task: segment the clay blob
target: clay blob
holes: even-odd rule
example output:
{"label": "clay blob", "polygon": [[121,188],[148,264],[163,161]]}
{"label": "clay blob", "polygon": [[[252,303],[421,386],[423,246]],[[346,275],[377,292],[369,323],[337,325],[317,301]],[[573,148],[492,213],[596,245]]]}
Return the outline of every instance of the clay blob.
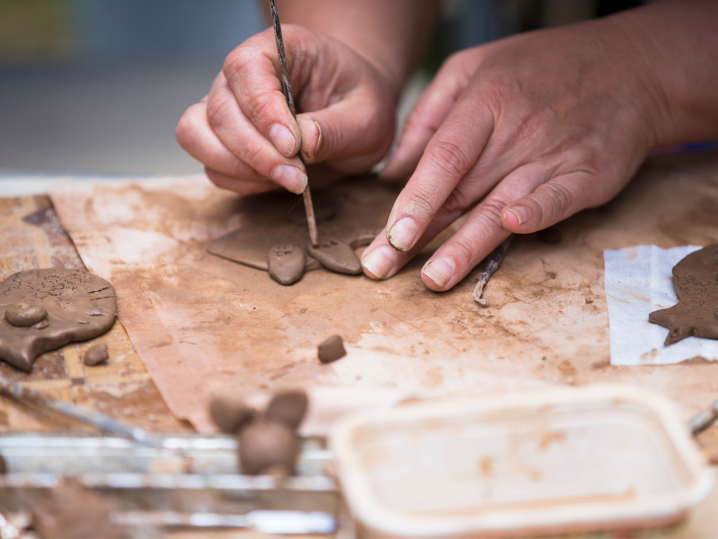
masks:
{"label": "clay blob", "polygon": [[303,418],[307,409],[308,403],[308,399],[307,395],[304,391],[296,389],[290,389],[281,391],[275,394],[268,405],[265,414],[268,420],[284,424],[293,431],[297,429]]}
{"label": "clay blob", "polygon": [[29,327],[37,324],[47,318],[47,312],[43,307],[36,305],[32,305],[25,303],[16,303],[6,308],[5,315],[6,320],[12,325],[16,327]]}
{"label": "clay blob", "polygon": [[293,431],[284,424],[262,418],[252,422],[239,432],[239,461],[242,473],[252,475],[264,474],[281,475],[289,475],[293,474],[300,448],[298,439]]}
{"label": "clay blob", "polygon": [[296,246],[291,244],[274,246],[269,251],[267,257],[267,264],[269,273],[272,278],[279,283],[285,286],[291,285],[301,279],[305,271],[306,263],[306,257],[304,251]]}
{"label": "clay blob", "polygon": [[549,227],[538,232],[537,234],[540,240],[545,243],[550,245],[554,245],[559,244],[562,240],[562,236],[558,229],[554,227]]}
{"label": "clay blob", "polygon": [[675,306],[650,313],[649,322],[666,327],[669,331],[664,344],[668,346],[691,336],[702,338],[718,339],[718,244],[713,244],[688,255],[673,268],[673,286],[679,301]]}
{"label": "clay blob", "polygon": [[347,244],[333,238],[328,237],[320,239],[320,243],[316,246],[308,245],[309,254],[317,260],[326,268],[335,272],[344,274],[357,275],[362,272],[360,261],[353,249]]}
{"label": "clay blob", "polygon": [[248,406],[240,399],[222,395],[212,397],[209,406],[210,416],[221,432],[228,434],[235,434],[255,418],[256,412]]}
{"label": "clay blob", "polygon": [[[30,371],[34,360],[42,353],[61,347],[70,342],[86,340],[100,335],[109,329],[115,321],[116,313],[115,291],[109,282],[86,271],[54,268],[19,272],[0,282],[0,358],[21,370]],[[44,309],[47,317],[32,325],[19,327],[9,321],[22,319],[24,324],[38,319]]]}
{"label": "clay blob", "polygon": [[85,353],[83,360],[84,364],[88,366],[95,366],[107,360],[109,356],[107,345],[103,343],[99,343],[90,347]]}
{"label": "clay blob", "polygon": [[318,346],[318,358],[323,363],[329,363],[337,360],[345,356],[346,354],[342,339],[339,335],[333,335]]}
{"label": "clay blob", "polygon": [[33,526],[40,536],[47,539],[112,538],[128,537],[127,530],[110,522],[109,518],[110,512],[116,509],[114,503],[80,484],[77,480],[67,479],[59,486],[50,490],[41,497],[36,503],[33,510]]}

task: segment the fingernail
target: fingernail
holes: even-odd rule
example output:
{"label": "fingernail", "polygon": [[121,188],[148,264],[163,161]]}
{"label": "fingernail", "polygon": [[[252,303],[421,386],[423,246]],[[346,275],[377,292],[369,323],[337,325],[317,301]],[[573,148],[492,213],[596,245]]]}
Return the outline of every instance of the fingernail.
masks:
{"label": "fingernail", "polygon": [[440,258],[429,262],[423,269],[423,273],[426,275],[439,286],[443,287],[447,285],[453,277],[455,269],[454,262],[448,258]]}
{"label": "fingernail", "polygon": [[416,221],[410,217],[404,217],[395,223],[391,229],[387,232],[387,241],[397,250],[403,252],[409,251],[413,247],[416,242],[417,238],[418,227]]}
{"label": "fingernail", "polygon": [[362,266],[371,274],[378,279],[385,279],[393,275],[392,268],[393,270],[397,253],[391,247],[384,245],[374,250],[362,257]]}
{"label": "fingernail", "polygon": [[289,165],[279,165],[272,170],[271,175],[272,179],[283,187],[296,194],[301,194],[306,187],[308,179],[306,174],[296,167]]}
{"label": "fingernail", "polygon": [[527,208],[523,207],[514,207],[507,210],[511,212],[516,216],[519,225],[526,223],[530,218],[530,212]]}
{"label": "fingernail", "polygon": [[283,155],[288,156],[292,155],[295,147],[296,141],[290,130],[281,124],[272,124],[269,129],[269,136],[275,146]]}

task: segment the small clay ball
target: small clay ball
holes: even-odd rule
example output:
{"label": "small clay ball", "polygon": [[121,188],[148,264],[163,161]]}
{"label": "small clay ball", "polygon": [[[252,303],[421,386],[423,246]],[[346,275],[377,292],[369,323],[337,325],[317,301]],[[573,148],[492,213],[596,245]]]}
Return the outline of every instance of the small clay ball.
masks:
{"label": "small clay ball", "polygon": [[6,308],[5,315],[6,320],[12,325],[16,327],[30,327],[47,318],[47,312],[43,307],[36,305],[32,305],[25,303],[15,303]]}
{"label": "small clay ball", "polygon": [[296,389],[292,390],[284,390],[275,394],[268,405],[265,415],[267,419],[281,423],[293,430],[296,430],[303,418],[307,408],[308,402],[307,394],[301,390]]}
{"label": "small clay ball", "polygon": [[84,356],[83,361],[85,365],[90,366],[95,366],[107,360],[109,357],[107,345],[103,343],[99,343],[94,345],[87,349]]}
{"label": "small clay ball", "polygon": [[538,236],[540,240],[547,244],[552,245],[559,244],[562,240],[562,236],[560,232],[554,227],[550,227],[545,229],[538,232]]}
{"label": "small clay ball", "polygon": [[342,339],[339,335],[333,335],[318,346],[318,358],[323,363],[329,363],[337,360],[345,356],[346,354]]}
{"label": "small clay ball", "polygon": [[256,412],[239,399],[227,396],[220,395],[212,398],[209,405],[210,416],[221,432],[228,434],[235,434],[243,427],[253,420]]}
{"label": "small clay ball", "polygon": [[299,442],[294,432],[282,423],[261,419],[251,423],[239,432],[239,458],[242,474],[257,475],[262,471],[275,470],[279,467],[293,473],[299,451]]}

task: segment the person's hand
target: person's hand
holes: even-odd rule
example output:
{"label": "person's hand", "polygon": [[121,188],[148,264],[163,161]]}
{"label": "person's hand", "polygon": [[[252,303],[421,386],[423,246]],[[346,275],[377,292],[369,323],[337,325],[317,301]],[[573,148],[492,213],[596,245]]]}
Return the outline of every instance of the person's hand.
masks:
{"label": "person's hand", "polygon": [[629,180],[656,143],[655,118],[665,113],[661,91],[639,51],[634,49],[628,33],[608,19],[559,29],[534,32],[457,53],[448,59],[412,112],[396,152],[381,175],[388,180],[412,176],[395,203],[386,228],[366,250],[361,259],[366,275],[376,279],[390,278],[441,231],[466,212],[472,212],[459,230],[431,257],[421,272],[427,287],[440,292],[452,288],[511,233],[530,233],[550,226],[583,209],[608,202]]}
{"label": "person's hand", "polygon": [[292,90],[299,113],[295,122],[288,108],[282,89],[275,38],[271,28],[249,39],[229,54],[207,97],[187,110],[177,126],[176,137],[181,146],[204,165],[207,176],[217,185],[244,194],[264,192],[281,186],[295,193],[302,193],[307,183],[307,173],[297,154],[300,149],[306,164],[323,163],[342,175],[367,171],[382,158],[391,144],[394,131],[394,111],[398,93],[389,76],[382,69],[331,37],[293,25],[282,26]]}

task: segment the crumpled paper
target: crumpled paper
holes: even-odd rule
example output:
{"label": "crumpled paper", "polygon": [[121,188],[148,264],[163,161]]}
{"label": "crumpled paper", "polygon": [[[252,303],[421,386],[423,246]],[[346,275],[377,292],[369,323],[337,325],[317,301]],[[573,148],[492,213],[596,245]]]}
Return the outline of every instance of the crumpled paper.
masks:
{"label": "crumpled paper", "polygon": [[712,361],[718,360],[718,341],[691,337],[669,346],[663,345],[669,329],[648,322],[649,313],[673,306],[678,302],[673,286],[671,269],[686,256],[702,248],[698,246],[685,246],[663,249],[653,245],[641,245],[622,249],[604,251],[605,273],[605,288],[609,315],[611,364],[620,366],[643,365],[662,365],[673,364],[699,357]]}

